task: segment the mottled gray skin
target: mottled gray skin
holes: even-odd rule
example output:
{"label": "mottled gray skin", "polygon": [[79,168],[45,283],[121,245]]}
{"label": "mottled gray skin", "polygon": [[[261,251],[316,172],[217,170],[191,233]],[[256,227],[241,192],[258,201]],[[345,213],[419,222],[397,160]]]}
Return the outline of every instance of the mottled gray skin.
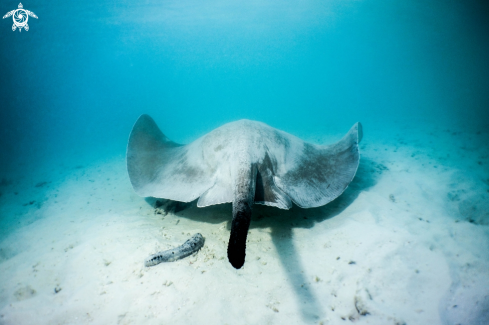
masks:
{"label": "mottled gray skin", "polygon": [[176,248],[160,252],[156,254],[152,255],[145,260],[145,266],[147,267],[154,266],[160,263],[165,262],[172,262],[186,257],[196,252],[202,248],[204,244],[205,240],[203,236],[199,233],[194,235],[182,245]]}
{"label": "mottled gray skin", "polygon": [[289,210],[293,203],[302,208],[312,208],[327,204],[342,194],[354,177],[359,165],[360,155],[358,145],[362,138],[362,126],[357,122],[342,139],[332,145],[322,146],[305,142],[294,136],[257,121],[241,120],[223,125],[187,145],[182,145],[172,141],[162,133],[152,118],[147,115],[141,115],[135,124],[129,138],[127,149],[127,169],[132,186],[139,196],[161,198],[183,202],[190,202],[198,199],[197,206],[202,207],[224,203],[232,203],[233,207],[231,230],[228,246],[228,258],[233,267],[240,269],[245,261],[246,239],[251,219],[253,204],[261,204]]}

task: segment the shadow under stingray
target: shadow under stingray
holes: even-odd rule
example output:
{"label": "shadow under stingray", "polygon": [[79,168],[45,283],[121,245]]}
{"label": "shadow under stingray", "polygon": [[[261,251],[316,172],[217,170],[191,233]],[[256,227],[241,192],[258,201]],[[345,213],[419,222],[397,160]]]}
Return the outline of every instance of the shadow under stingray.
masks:
{"label": "shadow under stingray", "polygon": [[[327,205],[315,208],[304,209],[295,205],[289,210],[283,210],[272,207],[260,205],[254,205],[250,228],[270,228],[272,240],[288,278],[289,282],[297,296],[303,320],[309,322],[317,319],[323,315],[321,307],[314,294],[307,284],[307,280],[303,273],[303,268],[293,238],[293,228],[312,228],[315,224],[334,217],[344,211],[348,206],[352,204],[361,192],[375,185],[379,177],[386,167],[366,157],[362,157],[355,177],[343,194]],[[157,200],[153,198],[146,198],[147,203],[153,206],[160,204],[180,217],[184,217],[199,222],[221,223],[227,220],[227,229],[231,229],[232,208],[231,204],[223,204],[197,209],[196,202],[184,203],[165,200]]]}
{"label": "shadow under stingray", "polygon": [[252,228],[263,227],[270,227],[271,231],[272,241],[277,251],[282,265],[287,275],[290,284],[296,294],[303,320],[309,322],[314,321],[324,315],[320,304],[308,284],[308,280],[303,273],[304,269],[297,251],[293,236],[293,228],[312,228],[315,224],[334,217],[343,212],[348,206],[352,204],[361,192],[375,185],[379,176],[382,172],[383,168],[373,161],[367,158],[362,158],[359,168],[355,177],[343,194],[335,200],[324,206],[316,208],[304,209],[294,205],[292,209],[284,211],[271,207],[255,205],[253,216],[259,220],[252,219]]}

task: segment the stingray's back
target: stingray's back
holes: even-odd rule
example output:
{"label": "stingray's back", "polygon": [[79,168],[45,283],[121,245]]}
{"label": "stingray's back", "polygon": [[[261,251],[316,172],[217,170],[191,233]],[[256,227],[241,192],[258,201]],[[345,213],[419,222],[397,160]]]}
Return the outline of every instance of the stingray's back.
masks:
{"label": "stingray's back", "polygon": [[294,136],[259,122],[243,120],[227,124],[185,146],[170,141],[158,128],[153,120],[147,115],[142,115],[137,121],[131,133],[127,150],[127,166],[132,185],[139,195],[189,202],[199,198],[198,206],[205,206],[233,201],[235,185],[240,181],[237,176],[239,166],[245,164],[256,165],[257,170],[254,202],[286,209],[292,206],[291,201],[302,207],[317,207],[332,201],[344,191],[355,175],[359,162],[359,153],[358,144],[362,137],[361,124],[355,124],[343,139],[331,146],[319,146],[307,143]]}

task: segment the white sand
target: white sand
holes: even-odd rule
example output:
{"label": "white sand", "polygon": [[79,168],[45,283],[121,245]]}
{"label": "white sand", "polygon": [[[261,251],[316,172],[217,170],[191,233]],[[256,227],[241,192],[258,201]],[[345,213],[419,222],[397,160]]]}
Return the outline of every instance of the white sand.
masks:
{"label": "white sand", "polygon": [[[228,262],[226,255],[231,206],[225,205],[201,209],[193,206],[176,214],[155,214],[152,206],[134,193],[129,182],[123,156],[75,168],[77,163],[38,169],[23,177],[9,175],[12,182],[1,185],[0,208],[0,324],[347,324],[489,324],[489,269],[488,146],[478,145],[487,134],[455,134],[451,131],[433,130],[431,134],[410,130],[399,130],[399,135],[388,141],[367,133],[363,143],[361,167],[355,180],[339,199],[322,208],[282,210],[255,205],[244,269],[234,270]],[[144,259],[155,252],[180,245],[197,231],[207,239],[204,248],[193,257],[145,269]],[[50,183],[36,187],[42,180]]]}

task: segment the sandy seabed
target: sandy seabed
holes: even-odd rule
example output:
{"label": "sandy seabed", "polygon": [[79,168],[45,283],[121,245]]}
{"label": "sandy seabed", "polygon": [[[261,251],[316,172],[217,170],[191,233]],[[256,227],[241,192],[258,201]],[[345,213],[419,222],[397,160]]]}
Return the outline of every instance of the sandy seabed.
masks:
{"label": "sandy seabed", "polygon": [[[0,324],[388,324],[397,325],[442,324],[489,325],[489,150],[487,133],[432,129],[428,132],[418,129],[400,129],[387,140],[367,133],[361,145],[361,164],[354,181],[338,199],[323,207],[311,209],[293,208],[287,211],[255,205],[247,246],[246,264],[237,271],[227,261],[226,251],[231,219],[231,204],[198,209],[194,203],[178,206],[169,201],[155,211],[154,200],[137,197],[128,180],[123,154],[106,160],[72,161],[2,176],[0,190]],[[144,267],[144,259],[153,253],[178,246],[198,231],[206,238],[204,249],[186,259],[149,268]],[[316,143],[328,143],[331,139],[315,138]]]}

